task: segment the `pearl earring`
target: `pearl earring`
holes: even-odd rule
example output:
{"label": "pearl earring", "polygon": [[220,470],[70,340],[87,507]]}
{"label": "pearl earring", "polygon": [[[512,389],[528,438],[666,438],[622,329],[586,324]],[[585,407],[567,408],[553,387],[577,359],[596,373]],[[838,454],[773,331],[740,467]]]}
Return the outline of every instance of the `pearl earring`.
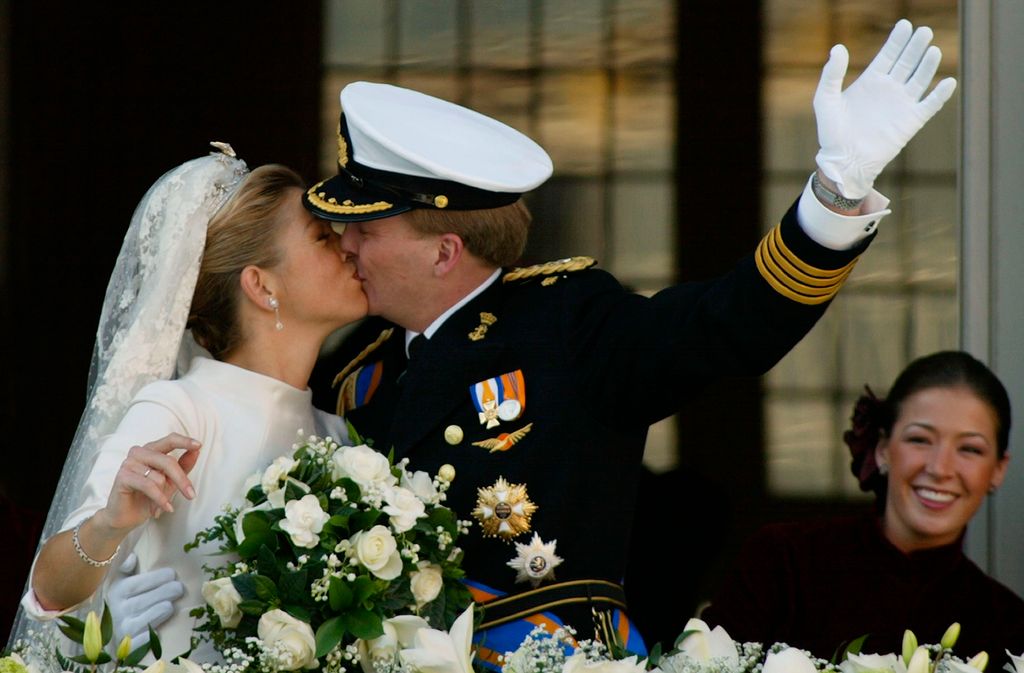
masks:
{"label": "pearl earring", "polygon": [[878,470],[880,474],[884,476],[888,474],[889,470],[889,465],[886,463],[882,463],[878,465]]}
{"label": "pearl earring", "polygon": [[279,308],[280,304],[276,297],[272,296],[268,298],[268,303],[270,307],[274,310],[276,319],[275,328],[277,331],[281,331],[285,328],[282,322],[281,323]]}

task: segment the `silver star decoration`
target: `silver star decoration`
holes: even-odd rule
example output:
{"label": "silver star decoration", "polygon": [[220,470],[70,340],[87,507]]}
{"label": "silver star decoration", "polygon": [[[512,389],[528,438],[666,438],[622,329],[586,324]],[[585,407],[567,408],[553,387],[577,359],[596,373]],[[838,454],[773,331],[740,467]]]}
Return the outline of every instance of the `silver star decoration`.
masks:
{"label": "silver star decoration", "polygon": [[516,583],[529,582],[534,587],[538,586],[542,581],[555,579],[554,568],[561,564],[563,559],[555,554],[557,539],[547,543],[543,542],[539,535],[535,532],[529,544],[516,543],[517,557],[509,561],[506,564],[517,571]]}

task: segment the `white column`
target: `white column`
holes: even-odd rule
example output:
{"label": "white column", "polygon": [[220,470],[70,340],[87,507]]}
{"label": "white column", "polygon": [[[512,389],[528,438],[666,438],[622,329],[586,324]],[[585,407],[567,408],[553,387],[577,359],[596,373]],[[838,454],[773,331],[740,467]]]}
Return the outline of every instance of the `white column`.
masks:
{"label": "white column", "polygon": [[1004,485],[979,513],[969,529],[967,552],[982,568],[1024,596],[1024,388],[1024,77],[1020,68],[1024,60],[1024,2],[997,0],[961,0],[961,45],[962,147],[960,172],[961,194],[961,340],[963,348],[991,365],[1008,389],[1016,418],[1010,439],[1011,464]]}

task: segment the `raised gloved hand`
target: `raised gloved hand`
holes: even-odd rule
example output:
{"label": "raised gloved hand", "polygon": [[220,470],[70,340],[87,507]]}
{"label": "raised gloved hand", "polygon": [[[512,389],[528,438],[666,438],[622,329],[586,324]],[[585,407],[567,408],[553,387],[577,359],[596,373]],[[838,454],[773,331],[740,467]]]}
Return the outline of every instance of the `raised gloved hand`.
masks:
{"label": "raised gloved hand", "polygon": [[131,636],[133,650],[149,640],[148,626],[156,627],[174,615],[173,602],[184,595],[184,586],[176,577],[174,569],[167,567],[136,574],[137,556],[132,552],[117,570],[111,582],[106,598],[114,624],[115,642],[119,642],[125,634]]}
{"label": "raised gloved hand", "polygon": [[955,78],[945,78],[922,100],[922,96],[930,85],[941,60],[941,53],[937,46],[929,46],[933,32],[925,26],[914,31],[910,22],[904,19],[896,23],[885,44],[863,73],[844,91],[842,85],[850,56],[843,44],[833,46],[813,100],[820,149],[816,157],[818,168],[838,186],[843,196],[852,199],[862,198],[869,193],[875,180],[884,168],[951,96],[956,86]]}

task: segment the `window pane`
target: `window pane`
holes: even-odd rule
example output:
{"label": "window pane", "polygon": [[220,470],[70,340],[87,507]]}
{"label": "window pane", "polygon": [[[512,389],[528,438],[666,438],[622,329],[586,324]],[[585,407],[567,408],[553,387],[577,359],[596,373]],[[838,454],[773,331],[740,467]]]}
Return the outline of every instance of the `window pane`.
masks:
{"label": "window pane", "polygon": [[675,29],[676,23],[674,3],[669,0],[632,0],[615,4],[613,50],[616,67],[644,65],[669,66],[675,62]]}
{"label": "window pane", "polygon": [[385,4],[379,0],[327,0],[324,5],[324,65],[347,65],[368,66],[383,65],[387,59],[386,49],[387,37],[390,33],[386,21]]}
{"label": "window pane", "polygon": [[472,73],[470,78],[471,84],[468,105],[479,112],[491,116],[536,139],[535,120],[531,108],[533,89],[533,81],[528,75],[496,70],[480,70]]}
{"label": "window pane", "polygon": [[541,83],[540,128],[540,141],[551,156],[557,173],[597,175],[605,170],[607,107],[608,88],[605,76],[597,70],[564,74],[549,74],[544,76]]}
{"label": "window pane", "polygon": [[528,259],[532,262],[548,261],[578,255],[594,257],[604,268],[608,268],[605,255],[606,247],[604,236],[605,220],[603,189],[601,181],[595,178],[568,178],[556,176],[545,184],[544,188],[533,193],[527,203],[534,216],[527,252]]}
{"label": "window pane", "polygon": [[475,66],[482,66],[511,69],[524,69],[530,66],[530,2],[476,2],[470,5],[472,14],[471,62]]}
{"label": "window pane", "polygon": [[578,68],[593,67],[602,64],[604,21],[602,14],[603,2],[580,2],[576,0],[544,0],[542,14],[543,22],[541,64],[543,68]]}
{"label": "window pane", "polygon": [[768,442],[767,459],[768,489],[771,494],[800,495],[825,495],[833,491],[831,456],[827,446],[823,448],[822,443],[834,434],[832,408],[827,400],[769,399],[767,405],[766,426]]}
{"label": "window pane", "polygon": [[876,385],[880,382],[888,385],[906,362],[906,350],[908,302],[904,297],[885,294],[857,295],[839,295],[836,301],[842,300],[841,323],[841,373],[842,385],[846,391],[855,392],[861,390],[866,383]]}
{"label": "window pane", "polygon": [[672,227],[666,225],[671,221],[672,195],[672,185],[668,178],[658,180],[642,181],[619,179],[612,185],[613,217],[612,224],[613,236],[611,250],[612,257],[611,270],[619,279],[636,287],[648,286],[671,277],[674,266]]}
{"label": "window pane", "polygon": [[401,63],[405,66],[416,65],[449,66],[454,64],[457,44],[455,30],[457,18],[456,14],[457,4],[455,0],[416,0],[411,2],[401,2],[399,6],[399,30]]}
{"label": "window pane", "polygon": [[813,97],[817,80],[806,75],[787,73],[766,77],[763,85],[765,124],[765,138],[764,159],[766,171],[796,170],[809,176],[814,167],[818,146],[815,122],[810,102]]}
{"label": "window pane", "polygon": [[659,71],[644,73],[630,73],[617,78],[614,93],[614,114],[613,145],[614,149],[613,166],[616,171],[641,170],[669,170],[673,164],[674,146],[674,85],[667,73]]}
{"label": "window pane", "polygon": [[765,3],[764,14],[765,28],[764,37],[765,61],[768,66],[803,66],[817,70],[830,49],[828,27],[828,0],[773,0]]}

